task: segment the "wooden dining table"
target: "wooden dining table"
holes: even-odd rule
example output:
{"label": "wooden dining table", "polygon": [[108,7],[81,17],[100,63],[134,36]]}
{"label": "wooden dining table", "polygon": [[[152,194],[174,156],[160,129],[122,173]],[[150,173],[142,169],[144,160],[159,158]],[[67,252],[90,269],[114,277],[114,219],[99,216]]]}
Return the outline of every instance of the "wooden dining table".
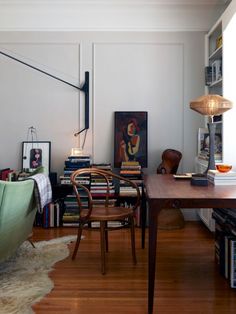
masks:
{"label": "wooden dining table", "polygon": [[[191,185],[191,181],[188,179],[175,179],[172,175],[152,174],[144,176],[145,191],[148,203],[149,219],[148,223],[149,225],[148,261],[148,313],[152,314],[154,305],[155,276],[156,270],[156,257],[158,257],[158,243],[157,239],[158,223],[158,216],[161,210],[167,208],[186,208],[190,210],[201,208],[236,208],[236,185],[218,185],[216,186],[210,183],[206,186],[199,186]],[[158,313],[158,303],[155,309],[155,313]],[[158,294],[158,284],[155,293]]]}

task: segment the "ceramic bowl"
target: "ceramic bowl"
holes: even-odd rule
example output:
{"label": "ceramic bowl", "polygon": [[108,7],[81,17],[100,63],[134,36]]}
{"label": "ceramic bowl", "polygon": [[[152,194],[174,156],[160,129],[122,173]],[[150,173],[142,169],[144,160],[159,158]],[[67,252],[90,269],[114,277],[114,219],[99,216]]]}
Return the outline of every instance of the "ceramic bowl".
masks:
{"label": "ceramic bowl", "polygon": [[216,164],[216,169],[220,172],[225,173],[229,172],[232,168],[232,165],[224,164],[218,164],[217,166]]}

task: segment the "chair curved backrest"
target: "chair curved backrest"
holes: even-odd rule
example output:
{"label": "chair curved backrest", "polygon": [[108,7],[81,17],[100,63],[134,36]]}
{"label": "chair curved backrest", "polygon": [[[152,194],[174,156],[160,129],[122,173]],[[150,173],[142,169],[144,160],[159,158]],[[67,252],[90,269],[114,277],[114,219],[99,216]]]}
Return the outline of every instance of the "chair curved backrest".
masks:
{"label": "chair curved backrest", "polygon": [[[137,195],[136,201],[132,208],[134,212],[139,205],[140,205],[140,201],[141,197],[139,188],[134,182],[130,180],[125,177],[120,176],[110,171],[98,169],[99,168],[84,168],[74,171],[71,176],[71,180],[73,187],[77,200],[79,206],[81,217],[81,219],[87,220],[90,216],[94,205],[93,198],[92,194],[88,187],[80,182],[79,177],[82,175],[89,175],[89,179],[91,182],[91,177],[99,177],[104,179],[105,187],[103,195],[104,197],[104,206],[108,208],[109,200],[111,196],[111,190],[112,186],[110,184],[110,179],[115,179],[119,180],[124,181],[135,189],[136,189]],[[83,215],[83,208],[81,199],[81,195],[78,190],[80,187],[86,194],[88,198],[88,208],[85,215]]]}
{"label": "chair curved backrest", "polygon": [[162,154],[162,161],[158,167],[157,169],[157,173],[160,174],[176,174],[177,170],[182,157],[182,153],[176,150],[172,149],[166,149]]}

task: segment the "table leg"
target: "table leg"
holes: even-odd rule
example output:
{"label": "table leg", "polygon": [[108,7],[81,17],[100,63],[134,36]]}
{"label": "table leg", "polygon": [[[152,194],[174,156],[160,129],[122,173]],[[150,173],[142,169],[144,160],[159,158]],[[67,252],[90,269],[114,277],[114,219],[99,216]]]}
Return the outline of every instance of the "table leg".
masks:
{"label": "table leg", "polygon": [[149,240],[148,271],[148,313],[151,314],[153,313],[154,294],[155,280],[156,260],[156,256],[157,234],[157,220],[158,214],[160,210],[157,209],[152,202],[149,202]]}
{"label": "table leg", "polygon": [[144,189],[142,186],[142,192],[141,209],[141,232],[142,230],[141,237],[141,244],[143,250],[145,247],[145,239],[146,223],[146,218],[147,212],[146,199]]}

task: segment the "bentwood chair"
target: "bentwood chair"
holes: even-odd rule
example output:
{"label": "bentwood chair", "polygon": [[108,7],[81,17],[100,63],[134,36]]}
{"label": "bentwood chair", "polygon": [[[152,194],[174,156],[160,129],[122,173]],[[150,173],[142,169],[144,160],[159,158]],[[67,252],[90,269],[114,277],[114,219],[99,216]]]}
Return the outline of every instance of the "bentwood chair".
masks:
{"label": "bentwood chair", "polygon": [[[94,222],[98,223],[100,229],[101,263],[101,270],[102,274],[106,274],[105,256],[108,251],[108,231],[128,227],[130,228],[131,236],[131,243],[133,263],[136,264],[135,241],[134,213],[140,203],[140,191],[136,184],[128,179],[120,176],[112,172],[95,168],[83,168],[75,171],[71,176],[71,180],[76,197],[79,209],[79,223],[77,239],[72,257],[72,259],[75,259],[80,243],[82,232],[85,225],[89,225]],[[111,197],[114,201],[114,188],[112,184],[113,180],[117,181],[121,180],[138,192],[133,206],[128,208],[117,206],[116,204],[112,204]],[[98,186],[100,186],[100,193],[99,195],[96,186],[95,191],[91,191],[89,186],[81,183],[87,176],[89,176],[90,182],[99,182]],[[84,206],[84,194],[86,194],[87,199],[86,206]],[[115,226],[114,222],[120,222],[119,226]],[[97,200],[97,196],[101,195]]]}

